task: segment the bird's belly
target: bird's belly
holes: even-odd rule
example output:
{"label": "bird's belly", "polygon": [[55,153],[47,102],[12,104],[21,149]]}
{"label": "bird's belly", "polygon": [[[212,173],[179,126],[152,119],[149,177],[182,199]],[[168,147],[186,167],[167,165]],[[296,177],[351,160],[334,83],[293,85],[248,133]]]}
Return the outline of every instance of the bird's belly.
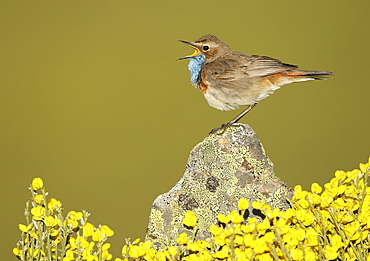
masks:
{"label": "bird's belly", "polygon": [[208,88],[206,92],[205,91],[204,96],[207,101],[209,105],[219,110],[223,110],[224,111],[237,109],[239,106],[244,105],[249,105],[254,104],[254,99],[250,99],[244,95],[241,95],[242,93],[233,92],[232,90],[211,88]]}
{"label": "bird's belly", "polygon": [[267,78],[263,79],[263,78],[256,81],[244,82],[244,85],[240,84],[235,86],[220,87],[207,83],[207,88],[206,92],[203,91],[205,97],[210,106],[220,110],[231,110],[236,109],[240,106],[245,105],[250,105],[254,104],[267,97],[280,87],[273,84]]}

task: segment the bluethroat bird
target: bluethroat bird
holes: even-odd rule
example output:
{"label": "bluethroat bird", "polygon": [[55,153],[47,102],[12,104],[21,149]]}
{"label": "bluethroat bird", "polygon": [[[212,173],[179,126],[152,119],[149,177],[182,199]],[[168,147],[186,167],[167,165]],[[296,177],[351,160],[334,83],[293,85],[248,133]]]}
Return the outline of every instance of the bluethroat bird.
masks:
{"label": "bluethroat bird", "polygon": [[249,106],[229,122],[211,131],[212,134],[222,129],[221,135],[226,128],[237,122],[245,115],[261,100],[265,98],[284,85],[295,82],[324,79],[334,73],[326,71],[314,71],[298,70],[297,66],[284,63],[276,59],[265,56],[245,54],[231,49],[217,37],[213,35],[207,34],[192,42],[179,40],[191,47],[196,51],[192,54],[178,59],[178,60],[187,59],[189,60],[188,68],[190,72],[190,80],[193,85],[201,90],[210,106],[220,110],[233,110],[242,105],[247,105]]}

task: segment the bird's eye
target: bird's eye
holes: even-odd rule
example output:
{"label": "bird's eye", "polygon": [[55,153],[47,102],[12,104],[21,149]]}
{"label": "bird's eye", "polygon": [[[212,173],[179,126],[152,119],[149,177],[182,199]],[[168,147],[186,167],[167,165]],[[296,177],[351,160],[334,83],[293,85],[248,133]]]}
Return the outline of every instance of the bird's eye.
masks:
{"label": "bird's eye", "polygon": [[210,47],[208,45],[204,45],[202,49],[205,51],[209,50]]}

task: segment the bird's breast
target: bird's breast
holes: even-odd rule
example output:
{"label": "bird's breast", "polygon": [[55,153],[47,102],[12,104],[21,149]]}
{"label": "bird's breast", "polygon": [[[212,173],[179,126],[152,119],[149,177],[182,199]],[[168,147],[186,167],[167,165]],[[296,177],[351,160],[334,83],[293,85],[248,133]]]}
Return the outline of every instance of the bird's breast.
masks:
{"label": "bird's breast", "polygon": [[188,68],[190,72],[190,78],[191,82],[194,86],[199,87],[201,79],[200,78],[200,72],[205,61],[206,57],[202,54],[199,54],[195,56],[189,58],[189,61]]}

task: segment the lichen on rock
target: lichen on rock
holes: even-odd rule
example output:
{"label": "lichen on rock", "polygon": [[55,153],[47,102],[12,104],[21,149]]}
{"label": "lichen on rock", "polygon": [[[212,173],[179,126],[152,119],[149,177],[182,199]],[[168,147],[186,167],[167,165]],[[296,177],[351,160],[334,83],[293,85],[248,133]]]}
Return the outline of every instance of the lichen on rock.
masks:
{"label": "lichen on rock", "polygon": [[[291,197],[293,191],[283,181],[276,177],[273,170],[273,164],[267,156],[263,147],[252,128],[245,124],[237,124],[229,128],[221,135],[211,134],[193,148],[190,154],[184,175],[176,185],[168,192],[157,197],[152,206],[147,230],[146,239],[152,241],[154,247],[159,250],[175,243],[174,241],[181,233],[186,232],[190,234],[190,230],[183,225],[182,221],[186,211],[192,210],[198,218],[198,231],[196,235],[196,239],[204,239],[210,236],[209,227],[218,223],[217,217],[219,213],[226,215],[237,208],[238,199],[246,198],[251,202],[258,200],[263,200],[272,207],[284,210],[290,207],[287,198]],[[263,216],[260,212],[253,209],[251,203],[243,218],[257,217],[261,220]]]}

